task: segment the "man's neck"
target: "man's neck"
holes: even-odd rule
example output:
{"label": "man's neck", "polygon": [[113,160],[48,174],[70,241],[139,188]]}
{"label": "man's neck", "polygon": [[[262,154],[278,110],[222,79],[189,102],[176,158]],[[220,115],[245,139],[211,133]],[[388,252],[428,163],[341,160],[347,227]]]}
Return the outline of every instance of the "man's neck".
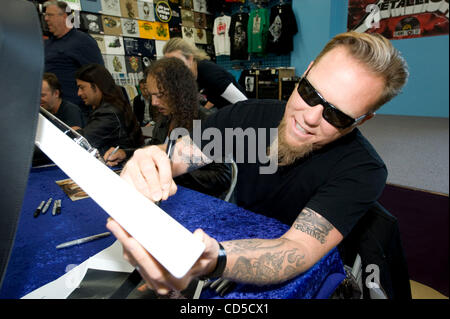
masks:
{"label": "man's neck", "polygon": [[56,103],[55,102],[55,106],[52,108],[52,112],[50,113],[55,114],[58,112],[58,111],[62,103],[62,99],[60,99],[62,98],[58,99]]}
{"label": "man's neck", "polygon": [[72,28],[69,28],[65,27],[63,31],[59,34],[54,36],[59,39],[66,35],[66,34],[72,30]]}

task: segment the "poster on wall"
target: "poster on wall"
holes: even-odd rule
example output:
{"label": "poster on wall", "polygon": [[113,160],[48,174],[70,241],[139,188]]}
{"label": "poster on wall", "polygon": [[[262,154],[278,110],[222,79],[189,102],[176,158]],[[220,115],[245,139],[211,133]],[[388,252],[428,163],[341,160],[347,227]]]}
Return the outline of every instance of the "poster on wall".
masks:
{"label": "poster on wall", "polygon": [[389,39],[402,39],[449,34],[449,0],[349,0],[348,13],[348,21],[347,26],[348,30],[354,30],[359,32],[378,33]]}

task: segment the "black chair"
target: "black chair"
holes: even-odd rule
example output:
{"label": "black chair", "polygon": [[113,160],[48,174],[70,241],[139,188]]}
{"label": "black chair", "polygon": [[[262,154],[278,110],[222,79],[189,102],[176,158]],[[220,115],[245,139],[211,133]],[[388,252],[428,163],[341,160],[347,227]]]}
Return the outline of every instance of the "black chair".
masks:
{"label": "black chair", "polygon": [[343,261],[345,265],[349,265],[351,269],[351,273],[356,280],[362,292],[362,299],[412,299],[411,290],[406,260],[401,242],[398,222],[396,217],[392,216],[383,206],[376,202],[361,219],[350,233],[338,247]]}
{"label": "black chair", "polygon": [[24,0],[3,0],[0,12],[0,93],[2,100],[0,120],[3,135],[0,139],[0,148],[2,152],[0,159],[0,179],[4,185],[0,197],[0,206],[2,211],[0,215],[0,287],[4,276],[14,241],[17,224],[19,219],[33,153],[39,108],[41,85],[44,66],[44,55],[41,28],[36,8],[31,2]]}

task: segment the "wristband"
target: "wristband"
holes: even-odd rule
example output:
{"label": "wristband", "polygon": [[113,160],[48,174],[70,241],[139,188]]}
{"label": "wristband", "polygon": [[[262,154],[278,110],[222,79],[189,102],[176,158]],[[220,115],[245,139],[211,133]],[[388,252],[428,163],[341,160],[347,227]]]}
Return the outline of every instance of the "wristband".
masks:
{"label": "wristband", "polygon": [[216,266],[214,270],[210,273],[201,277],[200,279],[205,280],[205,279],[216,278],[221,277],[225,269],[227,261],[226,251],[225,250],[221,243],[217,243],[219,244],[219,249]]}

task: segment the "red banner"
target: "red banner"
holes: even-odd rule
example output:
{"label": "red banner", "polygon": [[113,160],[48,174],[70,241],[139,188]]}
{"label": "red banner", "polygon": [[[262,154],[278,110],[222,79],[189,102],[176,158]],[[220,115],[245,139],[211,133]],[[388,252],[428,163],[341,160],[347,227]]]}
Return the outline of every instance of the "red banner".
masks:
{"label": "red banner", "polygon": [[379,33],[389,39],[400,39],[449,34],[449,0],[349,0],[348,17],[348,22],[347,26],[348,30],[354,30],[360,32]]}

